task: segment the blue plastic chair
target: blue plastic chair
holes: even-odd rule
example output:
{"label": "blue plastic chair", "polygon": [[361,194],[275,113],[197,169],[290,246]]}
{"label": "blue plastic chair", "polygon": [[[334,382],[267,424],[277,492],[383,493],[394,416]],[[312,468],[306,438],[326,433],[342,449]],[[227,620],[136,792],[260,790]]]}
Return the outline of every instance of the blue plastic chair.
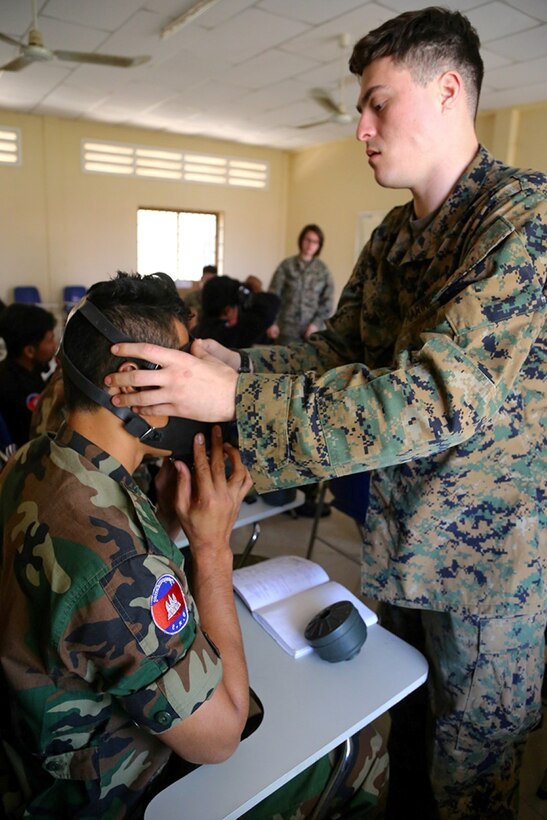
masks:
{"label": "blue plastic chair", "polygon": [[311,558],[316,539],[341,553],[350,560],[355,560],[336,546],[318,534],[318,529],[321,518],[321,514],[327,488],[332,494],[331,506],[352,518],[356,524],[362,541],[364,537],[364,527],[369,500],[370,472],[360,472],[322,482],[317,503],[317,508],[314,520],[306,557]]}
{"label": "blue plastic chair", "polygon": [[72,308],[85,294],[87,290],[85,286],[77,285],[73,286],[66,286],[63,290],[63,297],[65,312],[68,314]]}
{"label": "blue plastic chair", "polygon": [[41,297],[38,288],[34,286],[16,286],[14,289],[14,302],[18,303],[35,304],[41,304]]}

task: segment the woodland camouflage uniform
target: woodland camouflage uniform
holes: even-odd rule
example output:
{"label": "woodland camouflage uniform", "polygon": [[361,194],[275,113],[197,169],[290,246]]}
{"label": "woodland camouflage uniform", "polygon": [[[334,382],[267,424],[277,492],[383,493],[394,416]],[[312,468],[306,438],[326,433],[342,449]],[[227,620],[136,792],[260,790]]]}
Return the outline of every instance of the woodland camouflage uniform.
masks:
{"label": "woodland camouflage uniform", "polygon": [[[211,694],[221,678],[221,663],[214,648],[199,628],[198,614],[187,585],[181,552],[173,546],[136,482],[117,461],[63,424],[56,438],[44,435],[23,448],[3,476],[0,499],[0,524],[3,540],[0,615],[5,628],[0,639],[1,674],[0,711],[2,737],[12,755],[8,762],[0,745],[0,783],[3,809],[9,817],[31,816],[138,820],[152,795],[190,768],[154,736],[188,716]],[[336,799],[347,817],[361,817],[380,800],[388,772],[388,756],[382,736],[371,725],[356,736],[356,756]],[[326,756],[268,798],[248,815],[254,819],[297,820],[315,805],[331,773],[332,756]],[[182,629],[169,634],[155,627],[151,614],[151,594],[161,578],[177,579],[184,598],[187,619]]]}
{"label": "woodland camouflage uniform", "polygon": [[249,351],[256,373],[239,375],[236,405],[240,449],[259,492],[373,468],[361,582],[365,595],[396,606],[397,614],[386,612],[398,634],[409,634],[394,622],[417,617],[425,631],[433,697],[429,702],[438,726],[433,747],[427,750],[443,817],[514,817],[517,798],[516,773],[523,740],[539,718],[546,594],[545,495],[545,383],[546,179],[543,174],[507,168],[481,148],[447,200],[428,220],[414,221],[412,203],[392,209],[364,249],[328,327],[308,344]]}
{"label": "woodland camouflage uniform", "polygon": [[334,285],[331,273],[327,267],[319,258],[315,257],[308,262],[304,261],[300,256],[294,256],[283,260],[275,271],[268,290],[277,294],[281,300],[276,322],[280,330],[279,343],[284,344],[303,339],[304,330],[311,322],[319,328],[324,328],[326,319],[331,316],[333,309]]}
{"label": "woodland camouflage uniform", "polygon": [[[27,751],[22,763],[33,794],[26,806],[27,814],[45,817],[109,818],[140,817],[146,792],[169,759],[170,749],[154,737],[188,716],[212,694],[223,674],[218,654],[200,628],[194,601],[189,592],[181,555],[158,522],[149,501],[118,462],[64,425],[55,440],[43,435],[22,448],[2,476],[0,525],[3,537],[0,615],[4,627],[0,639],[3,673],[11,691],[11,704],[2,699],[2,735]],[[170,599],[160,630],[152,618],[151,601],[156,590],[160,596],[155,609]],[[166,584],[169,595],[161,597]]]}

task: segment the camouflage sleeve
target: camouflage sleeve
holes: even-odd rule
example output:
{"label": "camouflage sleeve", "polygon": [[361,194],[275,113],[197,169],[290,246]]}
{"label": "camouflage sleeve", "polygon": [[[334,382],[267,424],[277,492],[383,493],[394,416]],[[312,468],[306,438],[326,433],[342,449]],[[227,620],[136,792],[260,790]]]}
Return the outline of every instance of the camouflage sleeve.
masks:
{"label": "camouflage sleeve", "polygon": [[269,291],[278,295],[281,296],[282,294],[285,276],[285,270],[284,268],[285,260],[279,264],[274,273],[271,280],[268,290]]}
{"label": "camouflage sleeve", "polygon": [[[93,584],[73,606],[68,623],[57,643],[64,666],[76,676],[87,680],[91,677],[95,688],[108,692],[135,723],[152,733],[162,733],[190,715],[212,694],[222,677],[222,666],[217,651],[200,629],[194,602],[189,592],[184,573],[164,556],[140,554],[114,567],[98,584]],[[70,712],[68,705],[63,703],[63,712]]]}
{"label": "camouflage sleeve", "polygon": [[56,433],[65,419],[66,414],[65,410],[64,387],[62,375],[62,368],[58,366],[44,390],[41,394],[32,415],[30,429],[30,438],[36,437],[46,432]]}
{"label": "camouflage sleeve", "polygon": [[[348,352],[356,354],[358,319],[356,297],[347,292],[330,326],[333,343],[328,340],[329,331],[292,359],[321,361],[321,352],[326,352],[327,363],[339,357],[340,366],[310,370],[302,375],[273,375],[275,369],[291,363],[292,347],[271,355],[275,366],[263,368],[268,372],[240,375],[236,407],[240,449],[244,462],[251,471],[259,492],[349,473],[352,469],[381,467],[435,454],[468,439],[484,419],[496,413],[511,387],[543,325],[545,308],[545,221],[540,211],[530,212],[517,230],[506,218],[497,218],[469,253],[459,271],[457,288],[451,297],[449,287],[436,304],[419,335],[419,344],[410,344],[396,356],[392,370],[372,370],[361,364],[342,364],[363,357],[345,358]],[[354,315],[346,322],[349,335],[346,352],[335,327],[343,327],[346,307],[354,298]]]}
{"label": "camouflage sleeve", "polygon": [[318,298],[316,314],[312,317],[311,322],[319,327],[323,327],[326,320],[332,315],[334,307],[334,283],[333,278],[327,266],[321,263],[322,271],[321,269],[320,292]]}

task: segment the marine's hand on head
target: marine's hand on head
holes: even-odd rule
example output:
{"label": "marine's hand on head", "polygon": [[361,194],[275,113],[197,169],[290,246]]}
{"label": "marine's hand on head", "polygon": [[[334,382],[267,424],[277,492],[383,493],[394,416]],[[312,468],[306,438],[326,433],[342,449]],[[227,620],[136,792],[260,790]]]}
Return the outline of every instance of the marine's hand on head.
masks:
{"label": "marine's hand on head", "polygon": [[[111,351],[121,358],[134,358],[150,361],[161,366],[156,370],[138,369],[130,371],[112,373],[105,377],[105,384],[123,389],[112,400],[116,406],[130,406],[137,412],[146,407],[146,415],[163,415],[178,416],[203,421],[229,421],[235,418],[235,394],[237,379],[237,372],[218,358],[207,353],[199,339],[193,342],[191,354],[146,343],[121,343],[112,346]],[[128,387],[138,391],[122,392]]]}

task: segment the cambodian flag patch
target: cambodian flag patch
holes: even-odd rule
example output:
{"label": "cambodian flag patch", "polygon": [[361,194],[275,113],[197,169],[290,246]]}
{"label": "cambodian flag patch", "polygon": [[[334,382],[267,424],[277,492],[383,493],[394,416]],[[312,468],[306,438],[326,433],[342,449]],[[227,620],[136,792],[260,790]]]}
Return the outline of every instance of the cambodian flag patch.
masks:
{"label": "cambodian flag patch", "polygon": [[154,623],[163,632],[170,634],[175,634],[181,631],[187,624],[189,615],[182,588],[178,580],[172,574],[164,574],[156,581],[151,598],[151,612]]}

